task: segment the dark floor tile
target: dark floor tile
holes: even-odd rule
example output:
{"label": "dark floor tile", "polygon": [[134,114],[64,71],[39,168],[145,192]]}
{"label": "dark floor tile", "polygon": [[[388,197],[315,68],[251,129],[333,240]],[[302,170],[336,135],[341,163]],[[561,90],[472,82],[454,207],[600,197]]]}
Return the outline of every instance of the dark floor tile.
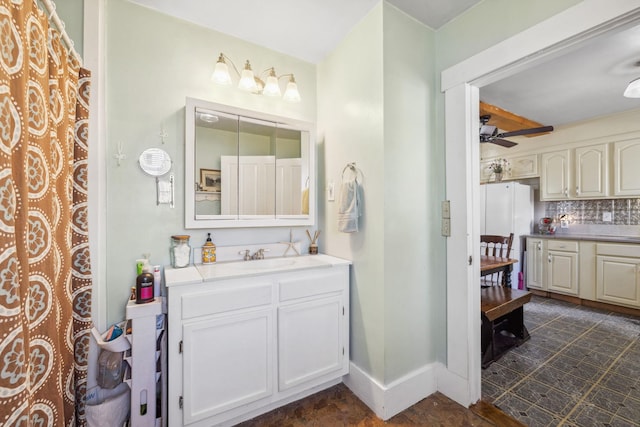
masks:
{"label": "dark floor tile", "polygon": [[530,427],[554,427],[559,425],[561,418],[553,414],[548,412],[534,404],[525,400],[514,394],[509,393],[496,401],[495,405],[509,415]]}
{"label": "dark floor tile", "polygon": [[506,368],[524,375],[526,375],[536,370],[540,366],[539,363],[519,353],[512,351],[510,351],[496,362],[497,364]]}
{"label": "dark floor tile", "polygon": [[494,363],[482,371],[482,380],[490,381],[493,384],[506,389],[523,378],[523,375],[517,372],[500,365],[496,363]]}
{"label": "dark floor tile", "polygon": [[582,427],[609,427],[618,426],[622,427],[633,426],[638,426],[617,416],[601,409],[590,403],[581,403],[578,406],[570,416],[569,420]]}
{"label": "dark floor tile", "polygon": [[553,352],[556,352],[562,349],[566,344],[563,340],[556,339],[550,336],[553,334],[553,330],[550,329],[545,326],[537,330],[535,334],[531,335],[530,342],[534,345],[538,346],[543,347]]}
{"label": "dark floor tile", "polygon": [[483,378],[481,384],[481,395],[482,399],[487,401],[492,402],[503,393],[506,389],[487,380]]}
{"label": "dark floor tile", "polygon": [[525,379],[513,388],[513,393],[519,397],[551,413],[563,417],[568,414],[571,410],[578,402],[577,398],[569,394],[554,388],[546,384],[530,379]]}
{"label": "dark floor tile", "polygon": [[533,361],[539,365],[548,360],[556,354],[553,350],[540,346],[530,341],[528,341],[520,346],[510,351],[521,355]]}

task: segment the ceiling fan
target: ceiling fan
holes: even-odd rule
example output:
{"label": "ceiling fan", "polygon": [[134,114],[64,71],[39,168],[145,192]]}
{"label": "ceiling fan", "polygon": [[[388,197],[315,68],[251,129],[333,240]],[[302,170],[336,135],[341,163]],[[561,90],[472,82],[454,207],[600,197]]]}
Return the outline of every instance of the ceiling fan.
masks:
{"label": "ceiling fan", "polygon": [[481,122],[480,133],[480,142],[483,143],[489,142],[508,148],[515,146],[517,143],[504,139],[509,137],[527,135],[550,132],[554,130],[553,126],[547,126],[524,129],[501,133],[498,133],[498,129],[496,126],[488,125],[491,115],[483,115],[479,117]]}

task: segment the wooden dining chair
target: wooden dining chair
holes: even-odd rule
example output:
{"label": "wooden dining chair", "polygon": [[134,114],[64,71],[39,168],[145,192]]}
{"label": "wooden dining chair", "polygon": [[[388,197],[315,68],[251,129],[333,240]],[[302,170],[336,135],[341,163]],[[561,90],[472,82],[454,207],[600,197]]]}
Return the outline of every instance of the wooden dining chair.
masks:
{"label": "wooden dining chair", "polygon": [[[513,241],[514,234],[511,232],[509,236],[491,235],[481,235],[481,255],[495,256],[500,257],[509,258]],[[482,277],[481,284],[485,286],[496,285],[504,285],[506,277],[505,279],[502,273],[495,273],[493,274]]]}

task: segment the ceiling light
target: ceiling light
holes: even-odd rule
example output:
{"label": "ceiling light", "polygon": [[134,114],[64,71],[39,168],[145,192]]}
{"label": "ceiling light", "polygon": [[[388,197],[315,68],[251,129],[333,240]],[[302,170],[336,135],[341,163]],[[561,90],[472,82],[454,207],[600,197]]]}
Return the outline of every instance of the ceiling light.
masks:
{"label": "ceiling light", "polygon": [[225,85],[231,84],[231,80],[227,63],[228,60],[239,78],[238,87],[239,89],[257,94],[262,94],[268,96],[277,97],[281,97],[281,90],[279,84],[279,79],[285,77],[289,77],[283,99],[289,102],[300,102],[301,97],[293,74],[285,74],[278,76],[273,66],[260,73],[261,76],[267,73],[266,82],[254,74],[248,59],[241,74],[232,60],[222,52],[219,57],[216,63],[214,71],[211,76],[211,80],[218,84]]}
{"label": "ceiling light", "polygon": [[629,83],[625,90],[623,95],[628,98],[640,98],[640,78],[637,78]]}

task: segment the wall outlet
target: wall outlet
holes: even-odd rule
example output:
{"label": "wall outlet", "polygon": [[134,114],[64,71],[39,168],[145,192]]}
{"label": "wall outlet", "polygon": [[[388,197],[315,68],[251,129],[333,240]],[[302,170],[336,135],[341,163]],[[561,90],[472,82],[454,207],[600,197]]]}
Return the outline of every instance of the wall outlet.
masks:
{"label": "wall outlet", "polygon": [[612,212],[603,212],[603,214],[602,218],[603,222],[611,222],[612,220]]}

